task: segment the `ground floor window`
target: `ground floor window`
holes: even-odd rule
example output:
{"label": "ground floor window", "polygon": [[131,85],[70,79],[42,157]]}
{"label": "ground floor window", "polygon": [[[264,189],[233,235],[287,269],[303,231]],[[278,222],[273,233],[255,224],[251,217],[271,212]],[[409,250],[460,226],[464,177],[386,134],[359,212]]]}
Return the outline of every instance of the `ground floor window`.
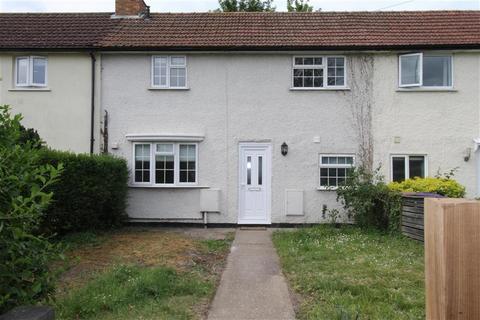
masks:
{"label": "ground floor window", "polygon": [[416,177],[424,178],[426,175],[426,156],[422,155],[391,155],[391,180],[397,182]]}
{"label": "ground floor window", "polygon": [[320,189],[334,189],[346,183],[350,170],[354,167],[355,157],[352,155],[331,155],[325,154],[320,156],[319,162],[320,172]]}
{"label": "ground floor window", "polygon": [[172,185],[193,184],[197,184],[197,165],[198,161],[197,144],[193,143],[179,143],[160,142],[156,143],[134,143],[134,183],[139,184],[164,185]]}

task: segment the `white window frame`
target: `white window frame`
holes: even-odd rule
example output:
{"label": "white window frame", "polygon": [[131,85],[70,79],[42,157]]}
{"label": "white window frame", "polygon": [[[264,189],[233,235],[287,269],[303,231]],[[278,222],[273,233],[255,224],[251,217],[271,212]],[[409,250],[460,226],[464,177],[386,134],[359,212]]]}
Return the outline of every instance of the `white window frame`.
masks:
{"label": "white window frame", "polygon": [[[19,56],[15,57],[14,76],[14,81],[15,87],[48,87],[48,58],[45,56]],[[33,83],[33,59],[41,59],[45,60],[45,83]],[[18,83],[18,61],[21,59],[27,59],[28,63],[27,68],[27,80],[25,84]]]}
{"label": "white window frame", "polygon": [[410,175],[409,158],[412,157],[424,157],[424,169],[425,177],[428,177],[428,156],[425,154],[391,154],[390,157],[390,181],[393,182],[393,158],[404,158],[405,160],[405,180],[410,179]]}
{"label": "white window frame", "polygon": [[[188,89],[188,67],[187,56],[183,55],[153,55],[151,58],[151,87],[159,89]],[[158,58],[166,58],[167,62],[166,73],[166,85],[155,85],[154,81],[154,77],[155,59]],[[170,68],[185,68],[185,86],[170,86]],[[183,65],[172,65],[171,62],[172,58],[183,58],[185,62]]]}
{"label": "white window frame", "polygon": [[[433,89],[431,90],[440,89],[453,89],[454,73],[454,60],[452,54],[435,52],[429,53],[418,52],[414,53],[402,54],[398,56],[398,84],[399,88],[412,88]],[[423,81],[423,60],[424,56],[432,57],[436,56],[441,57],[450,57],[451,73],[451,85],[447,86],[424,86]],[[402,84],[402,73],[401,58],[409,56],[420,56],[420,64],[419,66],[420,70],[420,74],[419,83],[413,84]]]}
{"label": "white window frame", "polygon": [[[319,154],[319,165],[318,174],[319,172],[318,181],[318,185],[317,189],[320,190],[337,190],[339,186],[323,186],[320,184],[321,180],[321,169],[324,168],[341,168],[350,169],[355,167],[356,162],[356,158],[355,154]],[[325,157],[350,157],[353,159],[352,164],[323,164],[321,160]]]}
{"label": "white window frame", "polygon": [[[346,56],[340,55],[298,55],[292,57],[291,85],[291,90],[326,90],[347,89],[347,83],[348,79],[347,74],[348,74],[347,69],[348,64]],[[297,69],[323,69],[323,87],[294,87],[294,70]],[[335,85],[335,86],[328,85],[328,58],[344,58],[344,85],[339,86]],[[296,65],[295,60],[297,58],[322,58],[322,65]]]}
{"label": "white window frame", "polygon": [[[147,144],[150,145],[150,182],[135,182],[135,174],[132,175],[132,184],[139,186],[165,187],[186,186],[198,186],[198,167],[199,169],[198,161],[199,161],[198,157],[199,153],[198,148],[199,148],[199,144],[195,142],[164,141],[163,141],[158,141],[154,142],[133,142],[133,152],[132,156],[133,162],[133,172],[135,172],[135,145],[143,145]],[[195,145],[195,182],[180,182],[180,145]],[[174,155],[174,183],[156,183],[155,180],[156,165],[155,156],[158,155]],[[156,146],[159,144],[169,144],[173,145],[173,153],[157,152]]]}

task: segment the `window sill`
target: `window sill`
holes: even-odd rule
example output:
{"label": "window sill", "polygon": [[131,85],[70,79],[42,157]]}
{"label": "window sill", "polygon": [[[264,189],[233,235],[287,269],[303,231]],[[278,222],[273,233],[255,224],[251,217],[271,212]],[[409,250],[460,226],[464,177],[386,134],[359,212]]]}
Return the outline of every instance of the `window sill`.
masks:
{"label": "window sill", "polygon": [[288,90],[293,91],[350,91],[350,88],[348,87],[340,87],[334,88],[336,87],[326,88],[298,88],[292,87]]}
{"label": "window sill", "polygon": [[337,191],[338,187],[317,187],[316,190],[319,191]]}
{"label": "window sill", "polygon": [[33,87],[21,87],[23,88],[17,87],[19,88],[14,88],[8,89],[8,91],[13,92],[50,92],[51,90],[50,88],[46,87],[37,87],[39,88]]}
{"label": "window sill", "polygon": [[143,185],[135,184],[131,184],[130,183],[129,188],[138,188],[157,189],[207,189],[211,188],[209,186],[191,185]]}
{"label": "window sill", "polygon": [[453,88],[427,88],[423,87],[424,88],[399,88],[395,91],[398,92],[457,92],[459,91]]}
{"label": "window sill", "polygon": [[179,88],[171,87],[149,87],[148,90],[151,91],[187,91],[191,89],[188,87]]}

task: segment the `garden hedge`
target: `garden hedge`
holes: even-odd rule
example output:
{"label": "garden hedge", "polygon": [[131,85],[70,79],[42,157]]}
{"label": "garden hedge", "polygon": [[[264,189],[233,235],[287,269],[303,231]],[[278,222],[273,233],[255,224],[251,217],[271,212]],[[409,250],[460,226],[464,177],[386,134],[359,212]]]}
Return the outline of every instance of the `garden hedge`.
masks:
{"label": "garden hedge", "polygon": [[126,218],[128,171],[127,165],[125,160],[106,155],[77,154],[46,149],[41,152],[40,163],[55,165],[62,163],[64,168],[59,181],[50,189],[53,193],[53,200],[44,216],[42,231],[49,233],[55,233],[60,235],[72,232],[107,229],[120,225]]}
{"label": "garden hedge", "polygon": [[415,178],[406,180],[401,182],[393,182],[389,184],[389,189],[400,192],[421,192],[434,193],[453,198],[461,198],[465,196],[465,187],[460,184],[456,181],[452,179],[448,178],[436,177],[428,177],[424,178],[415,177]]}

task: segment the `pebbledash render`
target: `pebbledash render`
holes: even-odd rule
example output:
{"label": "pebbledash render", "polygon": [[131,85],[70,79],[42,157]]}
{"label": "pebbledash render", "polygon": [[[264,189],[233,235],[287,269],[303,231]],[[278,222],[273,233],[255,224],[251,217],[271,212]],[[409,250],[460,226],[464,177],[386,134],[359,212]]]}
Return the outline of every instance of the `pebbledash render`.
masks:
{"label": "pebbledash render", "polygon": [[[10,103],[27,116],[29,125],[38,128],[48,143],[63,149],[75,150],[76,140],[83,151],[106,152],[127,159],[131,173],[128,214],[135,222],[177,222],[223,224],[284,224],[328,222],[330,210],[341,207],[336,198],[335,188],[344,182],[350,168],[363,163],[380,170],[387,181],[397,181],[416,176],[430,176],[456,169],[455,178],[466,187],[469,198],[480,195],[480,84],[480,11],[272,13],[199,13],[183,14],[151,13],[142,0],[117,0],[115,14],[0,14],[0,56],[1,62],[0,103]],[[42,114],[45,106],[58,125],[50,125]],[[65,85],[62,79],[68,79],[71,85]]]}

